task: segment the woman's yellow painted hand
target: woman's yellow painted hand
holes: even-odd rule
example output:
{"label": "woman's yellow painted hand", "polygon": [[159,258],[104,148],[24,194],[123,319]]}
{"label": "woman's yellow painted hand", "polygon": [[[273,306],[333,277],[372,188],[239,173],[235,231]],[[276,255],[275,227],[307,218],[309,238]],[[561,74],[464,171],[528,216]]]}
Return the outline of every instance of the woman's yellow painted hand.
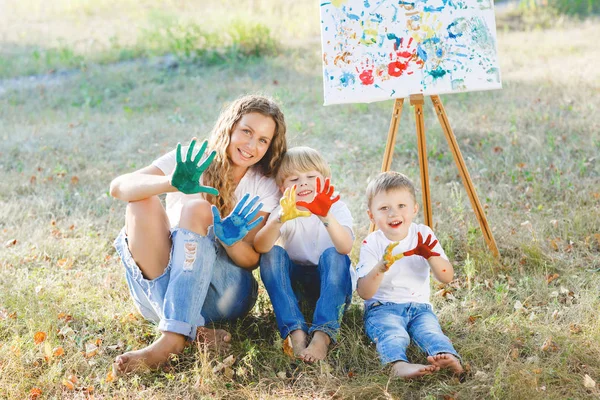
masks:
{"label": "woman's yellow painted hand", "polygon": [[279,218],[281,223],[300,217],[307,217],[312,214],[308,211],[301,211],[297,209],[296,204],[296,184],[290,188],[286,188],[283,196],[280,200],[281,209],[279,213]]}
{"label": "woman's yellow painted hand", "polygon": [[396,242],[389,244],[386,248],[383,258],[384,264],[384,270],[381,272],[387,272],[392,265],[397,261],[404,257],[404,254],[402,253],[395,255],[392,254],[393,250],[399,243],[400,242]]}

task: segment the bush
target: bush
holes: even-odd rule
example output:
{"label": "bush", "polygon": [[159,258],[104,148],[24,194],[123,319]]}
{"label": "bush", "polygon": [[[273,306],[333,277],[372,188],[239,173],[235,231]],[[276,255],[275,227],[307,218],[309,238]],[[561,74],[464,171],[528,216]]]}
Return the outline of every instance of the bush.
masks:
{"label": "bush", "polygon": [[546,7],[550,8],[561,14],[572,15],[583,17],[589,16],[593,14],[600,14],[600,0],[521,0],[520,6],[524,9],[530,11],[534,11]]}

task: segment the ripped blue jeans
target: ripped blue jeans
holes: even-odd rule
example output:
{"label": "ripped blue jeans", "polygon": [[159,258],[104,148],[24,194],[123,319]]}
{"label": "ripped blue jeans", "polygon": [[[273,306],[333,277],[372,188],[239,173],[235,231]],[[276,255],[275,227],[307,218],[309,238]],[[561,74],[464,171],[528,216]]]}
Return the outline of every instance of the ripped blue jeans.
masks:
{"label": "ripped blue jeans", "polygon": [[411,340],[423,351],[428,355],[434,355],[444,353],[448,353],[460,358],[449,339],[442,331],[437,318],[433,312],[431,305],[422,303],[398,303],[388,302],[384,303],[376,302],[366,309],[364,315],[365,331],[368,337],[375,343],[382,365],[398,361],[410,362],[406,355],[406,350]]}
{"label": "ripped blue jeans", "polygon": [[171,229],[172,246],[169,262],[163,274],[153,280],[145,279],[130,253],[124,227],[115,241],[114,245],[124,265],[127,283],[136,307],[145,319],[157,323],[160,331],[175,332],[195,341],[197,328],[211,322],[229,321],[245,316],[253,307],[257,297],[258,285],[251,272],[235,265],[223,248],[215,239],[211,226],[206,237],[182,228]]}
{"label": "ripped blue jeans", "polygon": [[[317,330],[327,333],[333,342],[337,341],[341,319],[345,310],[350,303],[352,294],[352,285],[350,273],[350,260],[348,256],[340,254],[333,248],[329,248],[322,253],[317,266],[296,264],[291,261],[286,251],[281,246],[274,246],[269,252],[262,255],[260,261],[260,274],[273,306],[279,330],[282,338],[286,338],[290,332],[300,329],[310,334]],[[310,330],[300,309],[299,302],[304,299],[316,304]]]}

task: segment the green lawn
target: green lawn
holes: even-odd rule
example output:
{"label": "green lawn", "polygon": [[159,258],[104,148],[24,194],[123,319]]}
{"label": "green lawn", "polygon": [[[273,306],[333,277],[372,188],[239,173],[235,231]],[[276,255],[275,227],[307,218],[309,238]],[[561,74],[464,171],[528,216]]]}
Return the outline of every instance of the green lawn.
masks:
{"label": "green lawn", "polygon": [[[435,230],[456,269],[456,280],[444,287],[434,284],[434,303],[442,325],[470,371],[465,383],[441,374],[410,382],[389,380],[362,330],[362,308],[358,297],[344,319],[342,339],[323,364],[291,363],[282,352],[272,309],[263,289],[251,317],[229,328],[235,335],[233,377],[211,372],[214,365],[230,354],[215,357],[191,347],[166,370],[112,381],[108,375],[113,357],[127,350],[144,347],[156,338],[156,329],[135,313],[112,242],[123,224],[125,204],[108,196],[108,185],[115,176],[141,167],[193,136],[205,137],[223,104],[243,93],[263,93],[278,98],[287,117],[290,145],[309,145],[322,151],[332,166],[333,180],[355,217],[357,238],[353,261],[368,227],[364,194],[367,180],[378,172],[382,161],[393,102],[323,107],[317,5],[296,6],[316,21],[310,28],[296,22],[298,33],[285,33],[284,23],[273,23],[272,34],[280,43],[277,55],[210,65],[152,58],[113,64],[105,48],[88,47],[79,54],[76,44],[97,36],[99,42],[113,35],[122,43],[142,44],[118,22],[105,32],[88,29],[95,22],[127,17],[147,21],[158,2],[124,2],[122,13],[113,13],[109,1],[88,0],[69,10],[67,2],[47,13],[38,5],[39,21],[77,32],[83,37],[63,45],[85,61],[85,68],[65,62],[33,65],[31,48],[43,49],[46,41],[30,20],[31,41],[27,42],[14,26],[0,24],[1,62],[0,110],[0,398],[24,399],[37,387],[43,398],[174,398],[278,398],[575,399],[600,397],[600,163],[600,67],[600,20],[587,20],[555,30],[498,33],[503,90],[441,97],[500,250],[499,261],[490,256],[429,99],[424,107]],[[414,116],[405,102],[392,168],[412,176],[420,188]],[[186,1],[178,12],[192,20],[192,6]],[[267,17],[273,21],[287,13],[278,5]],[[18,76],[46,72],[50,66],[58,72],[33,79]],[[259,11],[268,9],[266,1],[247,2]],[[44,52],[51,48],[59,33],[53,29]],[[45,341],[35,344],[36,332],[46,332]],[[414,361],[423,362],[423,356],[413,350]],[[14,8],[25,15],[25,3]]]}

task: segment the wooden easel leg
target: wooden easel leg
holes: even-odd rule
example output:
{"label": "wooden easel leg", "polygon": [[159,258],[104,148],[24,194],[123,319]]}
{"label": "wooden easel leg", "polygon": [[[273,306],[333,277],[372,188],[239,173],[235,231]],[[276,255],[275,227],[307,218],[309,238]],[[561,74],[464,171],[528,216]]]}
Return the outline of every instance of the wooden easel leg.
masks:
{"label": "wooden easel leg", "polygon": [[431,98],[440,123],[448,142],[464,186],[471,202],[472,207],[475,212],[485,239],[494,256],[498,257],[499,253],[496,243],[489,226],[484,212],[479,200],[470,176],[465,164],[454,134],[451,127],[441,100],[439,96],[433,95]]}
{"label": "wooden easel leg", "polygon": [[419,161],[423,203],[424,223],[433,229],[432,211],[431,204],[431,198],[429,185],[427,156],[426,147],[426,140],[424,122],[423,111],[424,99],[423,95],[410,95],[410,104],[414,107],[417,136]]}
{"label": "wooden easel leg", "polygon": [[[391,166],[393,153],[401,114],[403,108],[404,98],[400,98],[395,100],[390,124],[387,141],[382,164],[381,172],[385,172],[390,170]],[[371,223],[369,229],[370,233],[374,231],[375,227],[373,223]]]}
{"label": "wooden easel leg", "polygon": [[395,143],[404,100],[403,97],[395,100],[394,106],[391,119],[385,151],[382,165],[381,172],[385,172],[390,170]]}

